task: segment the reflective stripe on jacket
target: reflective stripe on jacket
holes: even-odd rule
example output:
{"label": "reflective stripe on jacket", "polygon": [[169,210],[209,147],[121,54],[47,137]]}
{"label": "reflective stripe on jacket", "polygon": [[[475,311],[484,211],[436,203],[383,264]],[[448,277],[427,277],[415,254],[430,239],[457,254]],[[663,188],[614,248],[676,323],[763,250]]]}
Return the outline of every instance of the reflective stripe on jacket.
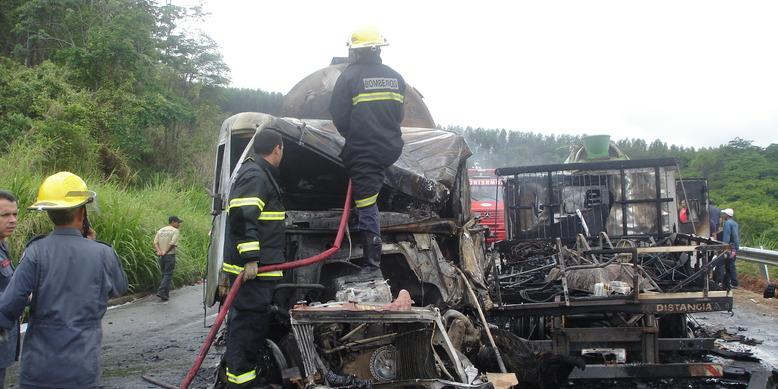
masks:
{"label": "reflective stripe on jacket", "polygon": [[[232,274],[239,274],[247,262],[258,261],[260,265],[273,264],[285,262],[284,250],[285,242],[285,210],[282,202],[280,189],[276,181],[278,169],[262,158],[256,161],[252,158],[248,158],[238,171],[230,192],[228,208],[228,238],[225,245],[225,255],[222,270]],[[260,274],[260,276],[278,276],[280,272],[269,274]]]}
{"label": "reflective stripe on jacket", "polygon": [[346,67],[335,83],[329,109],[337,130],[347,140],[341,155],[344,160],[366,159],[375,161],[379,165],[388,166],[395,162],[401,153],[403,146],[400,127],[404,113],[404,97],[406,85],[401,75],[381,62],[380,56],[375,55],[362,57],[358,61]]}

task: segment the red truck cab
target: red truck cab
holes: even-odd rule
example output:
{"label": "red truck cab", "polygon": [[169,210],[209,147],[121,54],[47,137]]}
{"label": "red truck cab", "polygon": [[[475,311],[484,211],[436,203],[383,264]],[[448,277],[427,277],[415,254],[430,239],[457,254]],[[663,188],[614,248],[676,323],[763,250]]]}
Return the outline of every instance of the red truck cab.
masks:
{"label": "red truck cab", "polygon": [[481,218],[481,224],[487,226],[490,230],[490,235],[486,238],[487,243],[491,243],[505,239],[505,224],[503,200],[503,186],[501,180],[494,173],[494,169],[490,169],[470,168],[468,172],[471,202],[471,211],[473,215]]}

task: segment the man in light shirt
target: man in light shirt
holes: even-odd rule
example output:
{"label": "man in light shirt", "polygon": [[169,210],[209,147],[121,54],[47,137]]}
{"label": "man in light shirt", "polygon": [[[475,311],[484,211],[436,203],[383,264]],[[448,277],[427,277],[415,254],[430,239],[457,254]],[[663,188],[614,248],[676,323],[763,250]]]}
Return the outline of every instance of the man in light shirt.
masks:
{"label": "man in light shirt", "polygon": [[727,208],[721,211],[722,226],[721,239],[722,242],[730,245],[731,249],[727,256],[723,265],[716,267],[717,277],[717,281],[721,283],[723,287],[729,286],[733,288],[737,288],[738,284],[736,265],[736,260],[740,242],[739,235],[739,225],[734,219],[734,210],[731,208]]}
{"label": "man in light shirt", "polygon": [[179,229],[183,221],[176,216],[171,216],[168,218],[169,224],[157,231],[153,243],[156,253],[159,258],[159,263],[162,274],[162,279],[156,295],[163,301],[169,300],[169,292],[172,282],[172,275],[175,267],[176,257],[176,250],[179,240]]}

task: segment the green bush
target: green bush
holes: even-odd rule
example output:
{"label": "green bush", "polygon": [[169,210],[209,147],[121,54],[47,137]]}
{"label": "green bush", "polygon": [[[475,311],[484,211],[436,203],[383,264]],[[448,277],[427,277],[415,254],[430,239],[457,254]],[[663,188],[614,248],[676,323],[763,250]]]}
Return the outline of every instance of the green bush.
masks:
{"label": "green bush", "polygon": [[[82,176],[90,188],[98,193],[96,208],[90,207],[90,221],[98,235],[98,239],[111,244],[120,256],[133,292],[152,290],[157,286],[161,276],[152,244],[155,231],[166,224],[168,215],[176,214],[184,220],[181,244],[177,256],[177,264],[174,274],[174,284],[179,286],[202,279],[204,273],[211,219],[209,215],[209,198],[204,189],[185,184],[177,179],[159,175],[142,187],[127,186],[115,181]],[[18,196],[20,212],[17,230],[9,240],[12,257],[18,260],[21,256],[25,242],[36,235],[50,233],[52,226],[45,213],[25,210],[34,201],[38,187],[45,177],[55,171],[43,173],[47,152],[51,145],[45,141],[28,141],[12,144],[4,155],[0,156],[0,187],[10,190]]]}
{"label": "green bush", "polygon": [[167,216],[175,214],[184,220],[181,231],[181,243],[177,253],[177,262],[174,274],[174,283],[179,286],[202,278],[204,273],[210,224],[208,197],[204,190],[186,186],[171,179],[166,179],[149,184],[142,188],[129,190],[111,182],[101,183],[95,186],[98,196],[99,211],[92,220],[99,239],[112,244],[122,258],[132,290],[148,290],[157,286],[160,278],[160,272],[152,245],[152,241],[157,229],[167,224]]}
{"label": "green bush", "polygon": [[[33,137],[49,146],[44,152],[49,158],[37,160],[52,169],[70,169],[91,172],[95,171],[96,150],[99,143],[92,132],[95,127],[94,118],[95,105],[88,93],[77,90],[67,82],[68,71],[48,61],[35,68],[26,68],[0,57],[0,137],[10,143]],[[6,145],[0,145],[0,150],[4,150]]]}

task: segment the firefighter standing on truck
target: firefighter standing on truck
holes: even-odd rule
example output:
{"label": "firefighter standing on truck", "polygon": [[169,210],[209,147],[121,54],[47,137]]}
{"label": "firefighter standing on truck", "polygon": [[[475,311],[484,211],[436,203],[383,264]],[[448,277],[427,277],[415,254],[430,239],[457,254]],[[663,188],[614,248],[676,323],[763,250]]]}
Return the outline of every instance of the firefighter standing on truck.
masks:
{"label": "firefighter standing on truck", "polygon": [[283,156],[283,143],[280,133],[270,130],[263,130],[255,136],[253,148],[255,156],[246,159],[238,171],[230,191],[228,211],[228,236],[223,271],[234,277],[243,271],[243,284],[239,290],[230,311],[227,329],[226,374],[229,388],[247,388],[261,387],[267,384],[262,377],[257,376],[257,358],[265,348],[265,341],[270,323],[270,309],[273,289],[284,273],[280,271],[257,274],[258,266],[285,262],[285,215],[280,188],[277,181],[279,177],[279,166]]}
{"label": "firefighter standing on truck", "polygon": [[401,75],[389,67],[382,64],[380,47],[388,45],[387,40],[374,28],[367,27],[354,30],[348,43],[350,50],[350,63],[344,70],[335,83],[329,110],[338,131],[345,139],[345,145],[340,155],[353,184],[354,196],[359,221],[358,228],[361,232],[364,261],[364,265],[356,276],[350,277],[350,281],[367,281],[383,278],[380,268],[381,250],[380,219],[377,201],[384,177],[384,171],[398,159],[402,152],[403,144],[400,127],[404,113],[404,96],[406,85]]}
{"label": "firefighter standing on truck", "polygon": [[46,211],[56,228],[50,234],[29,241],[10,283],[0,299],[0,328],[6,331],[15,328],[15,322],[28,304],[30,316],[22,350],[20,388],[100,388],[101,369],[99,361],[102,335],[101,320],[106,311],[108,298],[120,296],[128,290],[128,283],[117,254],[108,244],[95,241],[96,232],[89,227],[86,204],[94,201],[96,194],[88,190],[86,184],[80,177],[68,172],[60,172],[47,178],[40,186],[36,202],[28,209]]}

